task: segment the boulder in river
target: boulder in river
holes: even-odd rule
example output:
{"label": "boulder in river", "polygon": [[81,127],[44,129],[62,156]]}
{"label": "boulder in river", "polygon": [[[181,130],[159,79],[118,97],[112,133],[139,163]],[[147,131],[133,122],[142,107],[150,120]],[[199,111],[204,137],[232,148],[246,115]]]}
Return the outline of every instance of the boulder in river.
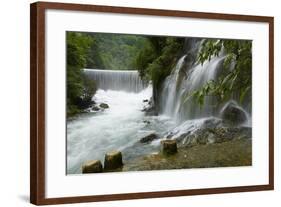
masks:
{"label": "boulder in river", "polygon": [[122,153],[119,151],[112,151],[105,154],[104,166],[105,170],[112,170],[117,169],[123,166]]}
{"label": "boulder in river", "polygon": [[92,160],[88,161],[82,165],[82,173],[99,173],[103,171],[102,165],[100,160]]}
{"label": "boulder in river", "polygon": [[92,109],[94,111],[100,111],[100,108],[97,106],[93,106]]}
{"label": "boulder in river", "polygon": [[224,107],[221,112],[221,116],[224,120],[233,124],[240,124],[246,121],[247,119],[247,115],[245,111],[235,102],[233,101],[229,101]]}
{"label": "boulder in river", "polygon": [[172,155],[176,153],[177,153],[177,144],[176,140],[166,139],[168,140],[165,140],[161,141],[161,152],[165,155]]}
{"label": "boulder in river", "polygon": [[105,103],[101,103],[99,106],[104,109],[110,108],[109,107],[109,105]]}
{"label": "boulder in river", "polygon": [[140,139],[140,142],[143,143],[149,143],[158,138],[158,136],[154,133],[150,133],[152,134],[149,134],[146,136]]}

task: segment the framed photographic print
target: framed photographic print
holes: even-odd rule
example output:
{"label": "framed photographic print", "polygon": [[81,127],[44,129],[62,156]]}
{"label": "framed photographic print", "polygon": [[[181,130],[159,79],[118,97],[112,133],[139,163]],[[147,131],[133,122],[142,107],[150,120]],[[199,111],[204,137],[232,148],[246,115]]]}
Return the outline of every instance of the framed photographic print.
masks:
{"label": "framed photographic print", "polygon": [[31,4],[31,57],[31,97],[30,101],[31,135],[30,155],[31,161],[30,188],[31,202],[38,205],[162,197],[267,190],[274,189],[273,148],[273,115],[273,17],[163,10],[59,3],[39,2]]}

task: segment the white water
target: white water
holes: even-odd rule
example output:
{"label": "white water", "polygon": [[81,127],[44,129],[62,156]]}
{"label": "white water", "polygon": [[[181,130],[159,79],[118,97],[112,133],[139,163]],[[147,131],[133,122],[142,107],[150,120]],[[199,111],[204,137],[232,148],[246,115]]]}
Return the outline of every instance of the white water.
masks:
{"label": "white water", "polygon": [[197,101],[196,101],[190,96],[193,92],[199,89],[206,84],[209,80],[216,80],[218,76],[221,69],[224,56],[221,54],[220,56],[212,58],[210,62],[206,62],[202,65],[198,64],[191,68],[184,68],[184,58],[187,56],[183,56],[178,62],[176,66],[171,75],[167,77],[164,83],[162,94],[162,101],[161,103],[162,113],[170,116],[174,118],[179,122],[189,119],[199,118],[217,115],[217,111],[218,109],[214,107],[216,104],[216,99],[213,97],[205,97],[205,103],[203,107],[200,107]]}
{"label": "white water", "polygon": [[[130,93],[122,91],[104,90],[98,90],[94,98],[97,103],[106,103],[109,105],[109,109],[107,109],[102,112],[94,112],[86,114],[72,121],[68,121],[67,126],[67,172],[71,174],[76,173],[81,173],[81,166],[86,160],[97,159],[103,161],[105,153],[112,150],[117,150],[126,151],[126,148],[131,147],[140,140],[139,139],[152,132],[156,132],[157,134],[161,134],[172,127],[174,122],[170,119],[164,116],[157,116],[151,117],[145,116],[141,110],[144,104],[142,100],[151,98],[152,92],[152,87],[148,87],[139,93]],[[159,146],[149,145],[145,147],[141,146],[135,146],[133,152],[131,149],[130,153],[123,153],[124,159],[131,159],[138,156],[153,152]],[[145,123],[144,120],[149,120],[150,124]]]}
{"label": "white water", "polygon": [[[192,99],[190,95],[201,87],[210,80],[216,80],[222,71],[222,64],[225,57],[222,52],[218,57],[213,57],[210,61],[203,64],[186,64],[185,59],[187,55],[180,58],[171,75],[166,78],[161,93],[160,107],[162,114],[158,116],[147,116],[141,111],[144,105],[143,100],[152,98],[152,88],[144,84],[139,77],[137,71],[116,71],[85,69],[86,75],[94,80],[97,84],[99,88],[93,99],[97,104],[102,103],[108,104],[110,108],[100,112],[92,112],[81,116],[67,123],[67,172],[71,174],[76,173],[81,173],[81,166],[86,160],[98,159],[103,161],[105,153],[112,150],[121,150],[125,160],[133,159],[140,156],[159,151],[160,140],[156,140],[147,145],[139,144],[139,139],[153,132],[157,134],[162,138],[167,138],[170,132],[172,139],[187,133],[192,133],[198,129],[211,126],[214,127],[221,124],[220,113],[226,103],[218,104],[215,97],[205,97],[205,103],[203,107],[200,107],[197,102]],[[247,114],[248,120],[244,125],[251,126],[251,117],[245,110],[236,103],[238,107]],[[191,48],[194,54],[199,44],[195,40]]]}
{"label": "white water", "polygon": [[144,83],[139,76],[137,70],[111,70],[89,69],[84,69],[84,73],[90,78],[95,81],[96,84],[99,89],[103,89],[105,90],[112,89],[120,91],[133,92],[139,92],[148,86]]}

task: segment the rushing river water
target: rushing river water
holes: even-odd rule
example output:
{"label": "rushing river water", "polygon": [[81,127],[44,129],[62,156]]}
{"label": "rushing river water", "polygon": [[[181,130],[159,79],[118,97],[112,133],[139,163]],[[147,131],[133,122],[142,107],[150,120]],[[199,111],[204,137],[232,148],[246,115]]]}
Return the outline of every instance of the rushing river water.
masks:
{"label": "rushing river water", "polygon": [[[221,124],[224,111],[227,109],[235,110],[241,117],[245,119],[243,124],[251,128],[251,102],[250,98],[244,105],[238,103],[238,94],[232,93],[230,99],[222,102],[218,101],[217,97],[208,96],[204,97],[204,105],[201,107],[191,94],[202,87],[208,82],[212,80],[217,80],[225,71],[223,64],[225,57],[223,50],[218,56],[212,57],[210,61],[200,64],[194,61],[202,40],[194,40],[190,44],[189,52],[180,58],[169,76],[164,80],[162,90],[160,93],[160,115],[156,116],[147,116],[142,110],[147,102],[152,96],[152,88],[141,80],[137,71],[86,69],[83,72],[96,83],[99,89],[93,98],[97,105],[104,103],[108,104],[109,108],[102,111],[86,113],[67,122],[67,172],[70,174],[81,173],[81,165],[88,160],[98,159],[103,162],[105,153],[112,150],[118,150],[122,151],[125,162],[140,156],[159,151],[160,139],[156,140],[149,144],[140,144],[138,140],[147,135],[153,133],[157,134],[161,138],[165,138],[170,131],[175,135],[180,136],[205,127],[215,127]],[[234,68],[231,66],[228,70],[229,72]],[[251,97],[250,91],[247,97]]]}
{"label": "rushing river water", "polygon": [[152,94],[152,89],[150,86],[138,93],[130,92],[107,90],[98,90],[93,99],[98,103],[105,103],[109,105],[109,108],[101,112],[93,112],[81,115],[73,120],[69,120],[67,124],[67,172],[70,174],[77,173],[81,173],[81,166],[86,160],[97,159],[103,161],[105,153],[112,150],[121,150],[125,161],[143,155],[150,153],[157,152],[159,147],[159,142],[143,146],[137,144],[139,139],[150,133],[155,132],[160,135],[172,128],[176,125],[172,120],[165,116],[145,116],[144,112],[141,111],[146,103],[142,101],[150,98]]}

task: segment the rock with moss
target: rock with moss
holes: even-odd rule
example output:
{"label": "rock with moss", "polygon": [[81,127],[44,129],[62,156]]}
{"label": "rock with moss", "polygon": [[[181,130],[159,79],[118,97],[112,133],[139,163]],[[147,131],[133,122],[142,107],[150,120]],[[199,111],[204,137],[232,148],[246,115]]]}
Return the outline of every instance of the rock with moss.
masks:
{"label": "rock with moss", "polygon": [[82,173],[99,173],[103,171],[103,168],[100,160],[92,160],[88,161],[82,165]]}
{"label": "rock with moss", "polygon": [[154,140],[158,138],[158,137],[155,133],[151,133],[147,135],[146,136],[141,138],[140,141],[142,143],[150,143]]}
{"label": "rock with moss", "polygon": [[92,111],[100,111],[100,108],[97,106],[93,106],[92,109]]}
{"label": "rock with moss", "polygon": [[119,151],[113,151],[109,152],[105,154],[104,165],[105,170],[114,170],[122,167],[123,166],[122,153]]}
{"label": "rock with moss", "polygon": [[167,155],[172,155],[177,153],[177,144],[176,140],[164,140],[162,141],[161,142],[161,150],[162,154]]}
{"label": "rock with moss", "polygon": [[105,103],[101,103],[99,106],[104,109],[110,108],[109,107],[109,105]]}
{"label": "rock with moss", "polygon": [[209,128],[197,129],[191,132],[182,133],[177,136],[173,136],[173,138],[177,140],[179,142],[179,146],[189,147],[197,145],[201,145],[217,143],[225,142],[237,139],[243,139],[241,138],[250,139],[252,138],[252,128],[250,127],[217,127],[215,128]]}
{"label": "rock with moss", "polygon": [[247,116],[245,111],[233,101],[230,101],[232,102],[227,103],[225,107],[222,109],[221,114],[222,119],[232,124],[240,124],[246,121],[247,120]]}

